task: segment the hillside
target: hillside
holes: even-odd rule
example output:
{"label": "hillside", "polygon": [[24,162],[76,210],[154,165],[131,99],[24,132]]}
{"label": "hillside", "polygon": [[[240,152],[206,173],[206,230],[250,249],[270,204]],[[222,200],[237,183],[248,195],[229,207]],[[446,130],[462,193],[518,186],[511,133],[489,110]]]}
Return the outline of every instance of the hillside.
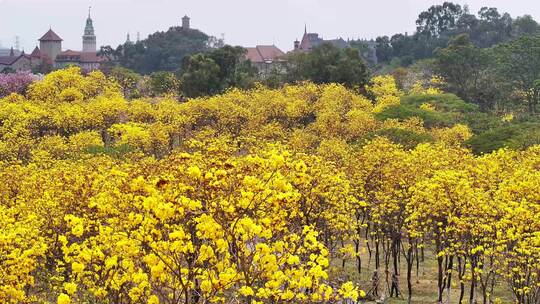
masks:
{"label": "hillside", "polygon": [[[83,76],[76,67],[51,73],[20,91],[0,99],[0,178],[5,181],[0,186],[0,301],[7,303],[200,303],[219,302],[258,303],[346,303],[387,298],[414,303],[441,302],[446,298],[491,302],[536,303],[540,294],[540,217],[540,145],[521,149],[502,149],[476,156],[468,147],[481,153],[488,138],[500,128],[522,130],[522,123],[480,113],[477,107],[432,87],[417,86],[413,92],[401,92],[391,76],[374,77],[364,89],[365,95],[336,84],[316,85],[308,82],[275,89],[258,86],[251,90],[231,89],[224,94],[181,101],[166,97],[126,100],[119,85],[98,71]],[[512,135],[500,142],[515,140]]]}

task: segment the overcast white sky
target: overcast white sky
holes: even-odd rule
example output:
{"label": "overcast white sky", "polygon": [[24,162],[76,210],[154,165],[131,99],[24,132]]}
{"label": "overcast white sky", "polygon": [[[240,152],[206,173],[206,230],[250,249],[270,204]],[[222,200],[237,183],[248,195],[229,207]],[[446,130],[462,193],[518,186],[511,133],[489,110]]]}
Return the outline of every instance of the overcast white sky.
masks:
{"label": "overcast white sky", "polygon": [[[15,36],[20,36],[21,46],[30,51],[35,47],[39,38],[52,26],[53,30],[64,39],[63,48],[79,50],[88,7],[92,5],[92,15],[99,45],[117,45],[124,42],[128,31],[134,39],[138,30],[142,38],[158,30],[165,30],[172,25],[180,25],[182,16],[186,14],[192,18],[192,26],[218,38],[224,33],[226,43],[236,45],[249,46],[274,43],[285,51],[291,49],[295,38],[301,38],[305,22],[310,32],[316,32],[328,39],[338,37],[349,38],[370,38],[385,34],[389,35],[399,32],[413,32],[417,15],[432,4],[444,2],[439,0],[270,0],[266,1],[248,0],[0,0],[0,41],[5,48],[13,44]],[[530,13],[536,20],[540,19],[540,0],[474,0],[454,2],[468,4],[474,13],[482,6],[495,6],[502,12],[509,12],[513,17]]]}

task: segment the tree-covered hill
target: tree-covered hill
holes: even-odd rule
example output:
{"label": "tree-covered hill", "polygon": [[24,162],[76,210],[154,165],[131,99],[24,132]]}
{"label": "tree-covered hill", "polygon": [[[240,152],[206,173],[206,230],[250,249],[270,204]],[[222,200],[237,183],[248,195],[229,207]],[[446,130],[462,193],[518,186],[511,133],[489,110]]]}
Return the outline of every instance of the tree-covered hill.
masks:
{"label": "tree-covered hill", "polygon": [[114,49],[109,46],[102,48],[102,53],[109,56],[122,66],[133,70],[141,74],[148,74],[159,71],[175,71],[180,68],[185,57],[198,53],[203,53],[217,46],[221,46],[221,42],[215,38],[195,29],[185,29],[181,27],[175,26],[165,31],[159,31],[152,34],[143,40],[135,42],[127,42]]}

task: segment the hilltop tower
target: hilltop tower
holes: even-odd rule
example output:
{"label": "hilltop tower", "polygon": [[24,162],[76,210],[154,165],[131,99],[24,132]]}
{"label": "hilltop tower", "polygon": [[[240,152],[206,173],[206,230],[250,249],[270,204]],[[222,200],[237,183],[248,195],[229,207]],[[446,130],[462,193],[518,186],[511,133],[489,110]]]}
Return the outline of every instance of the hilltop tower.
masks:
{"label": "hilltop tower", "polygon": [[86,24],[83,37],[82,36],[83,42],[83,47],[82,52],[94,53],[97,51],[96,44],[96,37],[94,31],[93,22],[91,18],[90,11],[91,8],[89,8],[88,17],[86,21]]}
{"label": "hilltop tower", "polygon": [[185,30],[190,29],[190,19],[186,14],[182,19],[182,28]]}
{"label": "hilltop tower", "polygon": [[50,63],[53,63],[57,56],[57,55],[61,53],[62,49],[62,40],[51,28],[48,32],[43,35],[39,40],[40,44],[41,55],[47,57],[43,59],[50,61]]}

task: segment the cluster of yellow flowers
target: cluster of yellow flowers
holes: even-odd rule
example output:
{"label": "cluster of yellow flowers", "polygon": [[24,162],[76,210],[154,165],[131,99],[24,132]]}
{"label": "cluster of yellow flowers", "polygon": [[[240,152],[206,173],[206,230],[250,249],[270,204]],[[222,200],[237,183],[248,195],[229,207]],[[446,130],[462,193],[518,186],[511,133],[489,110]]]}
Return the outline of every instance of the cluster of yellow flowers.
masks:
{"label": "cluster of yellow flowers", "polygon": [[[275,90],[259,87],[249,91],[232,90],[219,96],[196,99],[183,103],[163,98],[125,101],[116,84],[97,71],[83,77],[75,67],[52,73],[31,86],[26,96],[12,95],[0,100],[0,178],[5,182],[0,184],[0,303],[233,303],[326,303],[354,301],[375,296],[376,285],[367,295],[357,283],[332,274],[337,260],[348,259],[361,270],[360,252],[366,249],[375,256],[377,271],[395,274],[387,285],[399,284],[398,264],[403,250],[409,271],[424,246],[434,246],[439,264],[439,298],[455,272],[464,291],[466,282],[482,288],[484,298],[491,296],[492,281],[508,281],[520,303],[535,303],[540,293],[540,195],[540,147],[533,147],[526,151],[502,151],[477,158],[461,146],[471,133],[465,125],[442,129],[426,129],[420,119],[378,121],[374,115],[390,105],[399,104],[401,93],[391,77],[377,77],[366,90],[373,100],[336,85],[299,84]],[[438,142],[407,149],[381,136],[365,142],[366,135],[385,129],[403,129],[432,135]]]}

